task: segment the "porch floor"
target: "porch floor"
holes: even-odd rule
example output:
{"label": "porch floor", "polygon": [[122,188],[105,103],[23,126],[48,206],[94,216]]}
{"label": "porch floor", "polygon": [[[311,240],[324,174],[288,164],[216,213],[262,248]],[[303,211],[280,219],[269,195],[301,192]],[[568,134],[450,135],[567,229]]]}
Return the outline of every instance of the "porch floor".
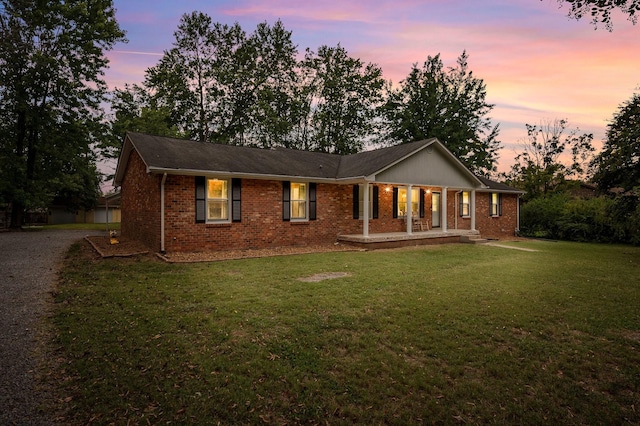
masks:
{"label": "porch floor", "polygon": [[479,231],[475,230],[448,229],[447,231],[436,230],[422,231],[417,231],[410,234],[406,232],[377,233],[366,236],[358,234],[339,235],[337,239],[340,242],[367,249],[391,248],[411,246],[437,244],[461,242],[461,237],[480,237]]}

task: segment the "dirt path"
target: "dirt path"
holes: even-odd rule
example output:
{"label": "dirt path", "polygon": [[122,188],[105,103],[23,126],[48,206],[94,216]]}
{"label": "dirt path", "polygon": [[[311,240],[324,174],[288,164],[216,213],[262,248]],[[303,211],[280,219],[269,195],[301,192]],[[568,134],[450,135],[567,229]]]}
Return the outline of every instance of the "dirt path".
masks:
{"label": "dirt path", "polygon": [[37,387],[36,372],[37,364],[34,353],[38,343],[38,332],[42,320],[46,317],[56,274],[56,269],[70,245],[88,235],[101,234],[95,231],[57,231],[9,232],[0,232],[0,425],[50,425],[54,423],[40,408],[47,396]]}

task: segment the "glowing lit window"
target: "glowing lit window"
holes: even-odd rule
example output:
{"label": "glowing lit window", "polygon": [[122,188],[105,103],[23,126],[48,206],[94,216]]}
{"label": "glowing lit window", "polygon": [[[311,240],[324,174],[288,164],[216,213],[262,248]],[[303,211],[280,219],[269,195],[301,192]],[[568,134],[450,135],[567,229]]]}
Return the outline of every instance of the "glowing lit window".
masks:
{"label": "glowing lit window", "polygon": [[307,195],[308,185],[305,183],[296,183],[292,182],[290,186],[290,195],[291,217],[292,220],[298,220],[307,219]]}
{"label": "glowing lit window", "polygon": [[463,191],[460,195],[460,216],[465,217],[470,217],[470,193],[467,191]]}
{"label": "glowing lit window", "polygon": [[[406,216],[407,208],[407,187],[402,188],[402,187],[398,189],[398,217],[402,217]],[[411,202],[412,216],[416,216],[419,215],[420,203],[420,192],[419,188],[412,188],[411,197]]]}
{"label": "glowing lit window", "polygon": [[225,221],[229,219],[229,183],[227,180],[211,179],[207,179],[207,221]]}

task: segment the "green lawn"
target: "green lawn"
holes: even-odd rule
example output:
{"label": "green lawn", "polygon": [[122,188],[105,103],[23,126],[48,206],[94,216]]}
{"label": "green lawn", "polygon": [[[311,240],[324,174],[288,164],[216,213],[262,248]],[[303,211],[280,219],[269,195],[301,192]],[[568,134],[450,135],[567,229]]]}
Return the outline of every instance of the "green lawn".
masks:
{"label": "green lawn", "polygon": [[[54,321],[64,362],[54,380],[61,382],[58,400],[68,411],[64,421],[75,424],[304,424],[411,424],[415,423],[604,424],[640,423],[640,248],[632,247],[529,241],[509,244],[539,250],[534,252],[475,245],[450,245],[389,251],[327,253],[186,265],[166,264],[153,258],[89,260],[84,246],[76,245],[70,250],[56,298]],[[298,279],[325,272],[347,272],[347,277],[308,283]]]}

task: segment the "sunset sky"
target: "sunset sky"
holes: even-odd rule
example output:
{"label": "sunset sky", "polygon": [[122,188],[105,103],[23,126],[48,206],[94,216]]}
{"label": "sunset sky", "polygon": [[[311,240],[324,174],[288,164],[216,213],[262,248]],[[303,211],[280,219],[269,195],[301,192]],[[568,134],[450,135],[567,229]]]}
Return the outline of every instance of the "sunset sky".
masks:
{"label": "sunset sky", "polygon": [[579,21],[567,18],[568,6],[562,6],[555,0],[325,0],[211,0],[207,1],[115,0],[116,15],[129,40],[128,44],[119,44],[107,55],[112,60],[105,76],[110,88],[123,88],[125,83],[141,83],[147,68],[156,64],[164,51],[172,47],[173,35],[182,14],[198,10],[210,15],[214,22],[230,23],[238,22],[246,32],[252,32],[260,21],[272,24],[279,18],[290,32],[301,56],[307,47],[315,51],[321,45],[335,46],[339,43],[354,57],[380,65],[386,79],[397,83],[406,77],[413,63],[423,64],[427,57],[440,53],[446,66],[453,66],[457,57],[466,49],[469,56],[469,67],[476,77],[483,79],[487,87],[487,101],[496,105],[491,115],[493,122],[500,124],[502,147],[498,169],[505,172],[513,162],[515,151],[526,134],[525,123],[536,124],[544,120],[567,118],[571,128],[579,127],[581,133],[593,133],[598,143],[604,136],[607,124],[621,103],[629,99],[640,87],[640,24],[633,26],[623,15],[615,14],[613,31],[609,32],[603,27],[596,30],[587,18]]}

